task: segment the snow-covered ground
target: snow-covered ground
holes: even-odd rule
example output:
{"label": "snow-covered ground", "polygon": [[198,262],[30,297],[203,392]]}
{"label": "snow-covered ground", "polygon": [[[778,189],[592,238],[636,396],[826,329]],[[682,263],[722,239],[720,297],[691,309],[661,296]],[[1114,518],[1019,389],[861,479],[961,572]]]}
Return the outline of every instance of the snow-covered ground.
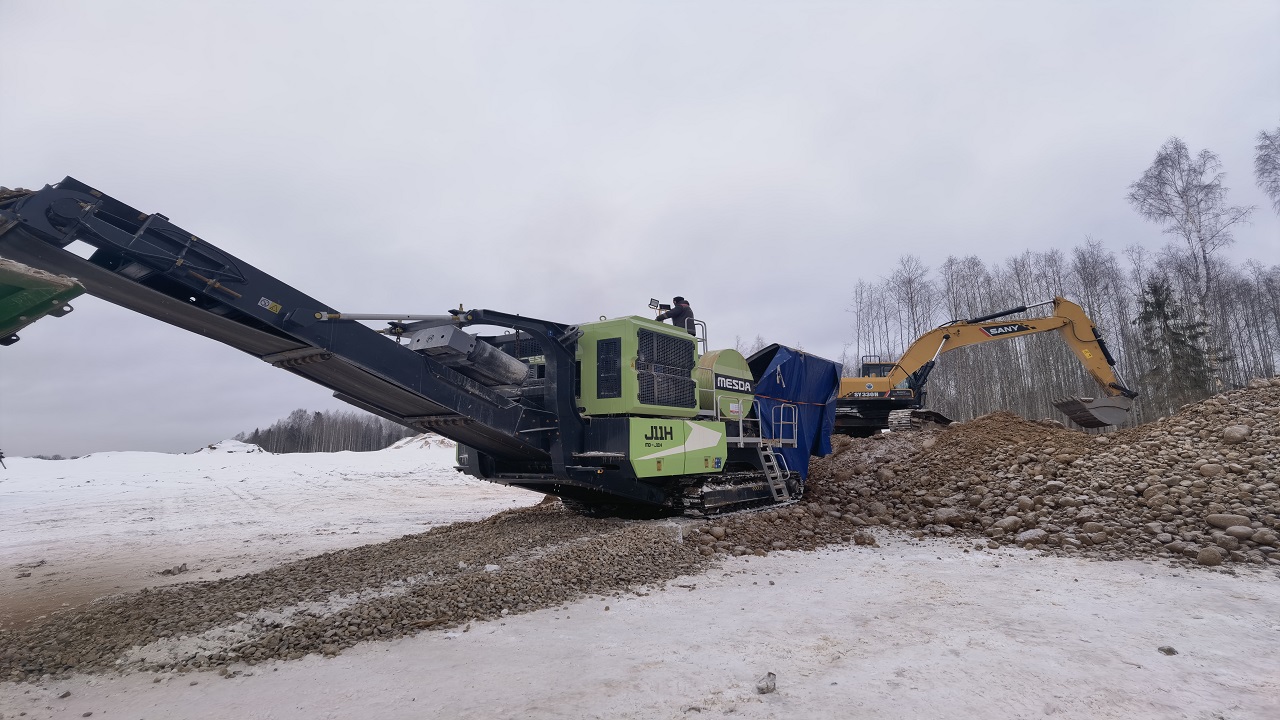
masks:
{"label": "snow-covered ground", "polygon": [[[73,460],[6,459],[0,474],[0,629],[105,595],[146,587],[258,571],[286,560],[397,537],[455,521],[480,519],[502,510],[538,502],[542,495],[467,478],[454,470],[453,445],[438,439],[409,441],[376,453],[273,454],[249,451],[257,448],[230,440],[188,455],[135,452],[103,452]],[[158,574],[185,564],[188,571],[172,575]]]}
{"label": "snow-covered ground", "polygon": [[[881,548],[853,547],[727,560],[721,568],[624,598],[586,598],[570,605],[471,625],[469,631],[432,631],[395,641],[362,643],[336,657],[261,664],[229,680],[212,673],[77,676],[30,685],[0,684],[0,716],[9,717],[179,718],[845,718],[1107,718],[1280,719],[1280,581],[1273,570],[1244,569],[1238,575],[1148,562],[1103,562],[1051,557],[1024,550],[976,551],[967,542],[925,541],[880,532]],[[17,563],[45,559],[25,580],[3,579],[0,611],[14,613],[14,587],[29,603],[87,577],[130,587],[170,580],[155,570],[186,562],[192,570],[175,581],[255,569],[291,557],[417,531],[427,525],[540,500],[535,494],[471,482],[453,473],[448,451],[430,448],[317,456],[279,456],[218,452],[180,457],[118,452],[58,463],[16,459],[0,485],[0,549],[9,574]],[[765,672],[777,673],[777,692],[761,696],[754,685]]]}

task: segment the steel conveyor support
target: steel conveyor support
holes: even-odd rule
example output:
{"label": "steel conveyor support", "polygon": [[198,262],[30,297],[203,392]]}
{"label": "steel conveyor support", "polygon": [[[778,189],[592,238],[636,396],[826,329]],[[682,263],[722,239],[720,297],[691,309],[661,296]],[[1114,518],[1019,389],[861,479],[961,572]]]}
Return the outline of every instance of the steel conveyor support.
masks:
{"label": "steel conveyor support", "polygon": [[[90,294],[190,331],[205,335],[325,386],[341,397],[420,430],[432,430],[500,459],[543,461],[549,458],[558,418],[548,411],[523,406],[430,357],[402,346],[354,320],[316,318],[337,315],[337,310],[212,245],[159,214],[146,214],[69,177],[62,182],[14,199],[0,199],[0,256],[52,273],[77,278]],[[534,326],[542,342],[554,344],[555,325],[518,317],[519,322]],[[88,260],[64,249],[76,240],[96,248]]]}

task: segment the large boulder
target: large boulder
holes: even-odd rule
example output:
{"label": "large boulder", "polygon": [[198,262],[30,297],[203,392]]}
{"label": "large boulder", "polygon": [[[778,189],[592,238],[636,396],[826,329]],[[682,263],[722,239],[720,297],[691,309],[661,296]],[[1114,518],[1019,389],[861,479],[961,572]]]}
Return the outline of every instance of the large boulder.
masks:
{"label": "large boulder", "polygon": [[966,514],[954,508],[940,508],[933,512],[934,523],[942,525],[957,526],[964,524],[966,520]]}
{"label": "large boulder", "polygon": [[1007,533],[1015,532],[1021,527],[1022,523],[1021,519],[1015,516],[1007,516],[995,522],[993,526]]}
{"label": "large boulder", "polygon": [[1246,425],[1232,425],[1224,429],[1223,436],[1223,441],[1227,444],[1239,444],[1245,442],[1251,434],[1251,428]]}
{"label": "large boulder", "polygon": [[1224,558],[1222,551],[1215,547],[1207,547],[1200,550],[1195,559],[1199,564],[1207,566],[1215,566],[1219,565],[1223,562]]}
{"label": "large boulder", "polygon": [[1015,537],[1015,542],[1019,545],[1029,546],[1044,543],[1048,537],[1048,533],[1044,530],[1038,528],[1034,528],[1018,533]]}
{"label": "large boulder", "polygon": [[1205,521],[1210,525],[1224,530],[1235,526],[1249,526],[1252,522],[1246,517],[1241,515],[1216,513],[1205,516]]}

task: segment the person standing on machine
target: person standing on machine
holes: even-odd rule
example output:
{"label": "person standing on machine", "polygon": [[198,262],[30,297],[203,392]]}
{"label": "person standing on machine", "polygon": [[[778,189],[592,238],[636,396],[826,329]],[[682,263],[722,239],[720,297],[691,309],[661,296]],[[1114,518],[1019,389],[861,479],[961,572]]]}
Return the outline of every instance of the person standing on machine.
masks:
{"label": "person standing on machine", "polygon": [[688,302],[681,296],[677,296],[673,298],[673,305],[671,309],[662,313],[657,316],[656,320],[659,321],[670,319],[675,326],[685,328],[689,334],[697,336],[694,325],[694,315]]}

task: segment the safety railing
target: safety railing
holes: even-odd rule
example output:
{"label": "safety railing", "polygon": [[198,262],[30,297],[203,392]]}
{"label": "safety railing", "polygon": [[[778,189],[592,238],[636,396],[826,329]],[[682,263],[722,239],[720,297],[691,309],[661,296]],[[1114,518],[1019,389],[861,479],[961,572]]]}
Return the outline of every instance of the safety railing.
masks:
{"label": "safety railing", "polygon": [[751,399],[744,399],[744,395],[740,393],[731,394],[722,392],[714,388],[699,387],[698,392],[700,414],[717,419],[738,420],[745,418],[749,413],[755,400]]}
{"label": "safety railing", "polygon": [[798,408],[795,404],[787,403],[782,403],[773,407],[771,413],[771,420],[773,437],[761,439],[766,444],[785,447],[796,447],[798,443]]}
{"label": "safety railing", "polygon": [[686,330],[691,330],[697,345],[698,355],[702,355],[708,353],[707,327],[705,322],[697,319],[690,318],[685,321]]}

